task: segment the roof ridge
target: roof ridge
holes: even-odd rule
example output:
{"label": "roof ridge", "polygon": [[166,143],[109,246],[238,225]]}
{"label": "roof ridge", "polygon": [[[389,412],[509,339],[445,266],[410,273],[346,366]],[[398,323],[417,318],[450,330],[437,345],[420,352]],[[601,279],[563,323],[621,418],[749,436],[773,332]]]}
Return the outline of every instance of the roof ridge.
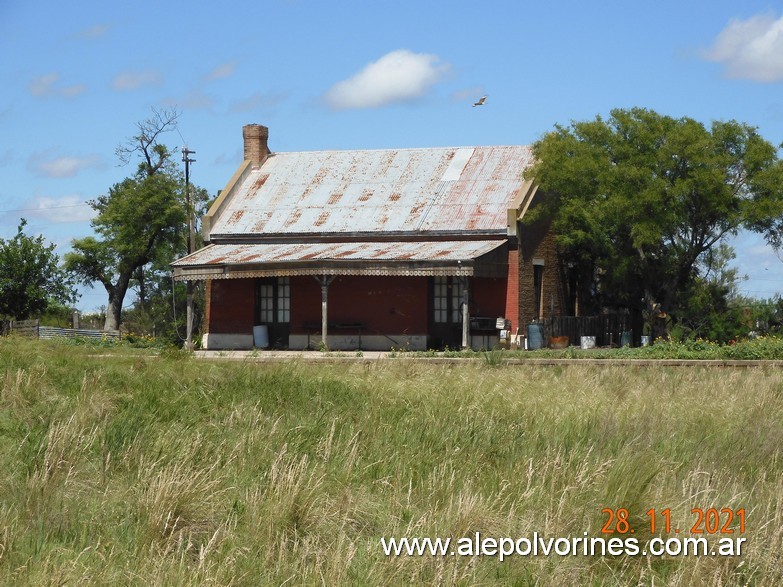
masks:
{"label": "roof ridge", "polygon": [[392,147],[380,148],[358,149],[321,149],[309,150],[287,151],[273,151],[270,156],[278,155],[293,154],[337,153],[368,152],[407,151],[437,151],[467,149],[498,149],[507,148],[532,149],[532,145],[463,145],[459,146],[423,147]]}

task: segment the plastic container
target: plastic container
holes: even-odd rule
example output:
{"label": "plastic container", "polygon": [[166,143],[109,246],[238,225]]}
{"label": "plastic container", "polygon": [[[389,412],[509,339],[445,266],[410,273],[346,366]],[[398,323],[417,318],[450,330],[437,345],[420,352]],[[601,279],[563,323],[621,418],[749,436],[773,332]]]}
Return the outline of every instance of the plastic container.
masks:
{"label": "plastic container", "polygon": [[596,344],[596,336],[581,336],[581,349],[590,349],[595,348]]}
{"label": "plastic container", "polygon": [[258,325],[253,327],[253,334],[254,346],[257,348],[268,348],[269,346],[268,325]]}
{"label": "plastic container", "polygon": [[543,324],[537,323],[531,323],[526,326],[527,336],[527,350],[536,350],[544,347],[544,333]]}

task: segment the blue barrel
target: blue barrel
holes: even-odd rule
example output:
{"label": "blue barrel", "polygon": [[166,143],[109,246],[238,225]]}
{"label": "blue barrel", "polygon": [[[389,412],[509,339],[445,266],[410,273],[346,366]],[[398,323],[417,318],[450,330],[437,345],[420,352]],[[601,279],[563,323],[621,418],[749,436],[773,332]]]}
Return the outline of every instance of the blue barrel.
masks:
{"label": "blue barrel", "polygon": [[628,330],[621,332],[620,341],[620,346],[623,347],[632,345],[632,331]]}
{"label": "blue barrel", "polygon": [[528,350],[536,350],[544,347],[544,333],[543,324],[537,323],[531,323],[526,325],[527,341],[527,346]]}
{"label": "blue barrel", "polygon": [[259,348],[268,348],[269,346],[268,325],[257,325],[253,327],[253,331],[254,347]]}

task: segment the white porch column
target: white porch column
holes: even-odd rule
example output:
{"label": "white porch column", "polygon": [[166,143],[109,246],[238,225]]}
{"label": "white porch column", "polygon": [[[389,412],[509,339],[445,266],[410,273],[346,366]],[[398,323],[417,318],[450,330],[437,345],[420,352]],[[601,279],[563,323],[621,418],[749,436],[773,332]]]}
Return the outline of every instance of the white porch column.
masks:
{"label": "white porch column", "polygon": [[334,279],[334,276],[314,277],[321,284],[321,305],[322,309],[321,326],[321,338],[322,346],[325,350],[327,347],[328,317],[328,288],[330,284]]}
{"label": "white porch column", "polygon": [[462,312],[462,349],[467,349],[469,346],[469,324],[470,320],[469,309],[469,278],[466,277],[459,278],[463,281]]}

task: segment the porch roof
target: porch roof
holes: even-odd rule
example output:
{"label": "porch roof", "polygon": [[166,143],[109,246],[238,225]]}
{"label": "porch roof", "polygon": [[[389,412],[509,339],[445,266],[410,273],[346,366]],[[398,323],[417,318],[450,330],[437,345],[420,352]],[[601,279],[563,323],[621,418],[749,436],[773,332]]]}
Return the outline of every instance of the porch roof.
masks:
{"label": "porch roof", "polygon": [[[435,275],[474,276],[477,263],[483,257],[491,257],[489,265],[497,265],[496,259],[490,254],[508,243],[506,239],[489,240],[386,242],[382,241],[236,244],[211,244],[172,263],[175,280],[195,280],[310,275],[378,275],[401,276],[430,276]],[[505,256],[498,258],[505,269]]]}

